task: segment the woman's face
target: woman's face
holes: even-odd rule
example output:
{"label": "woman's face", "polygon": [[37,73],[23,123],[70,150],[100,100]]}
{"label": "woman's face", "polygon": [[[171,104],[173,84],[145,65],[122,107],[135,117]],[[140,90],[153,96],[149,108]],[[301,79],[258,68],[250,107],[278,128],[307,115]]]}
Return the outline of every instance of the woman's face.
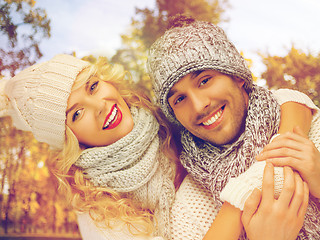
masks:
{"label": "woman's face", "polygon": [[68,127],[72,130],[80,143],[89,147],[102,146],[106,146],[112,144],[126,135],[132,130],[134,124],[131,113],[128,106],[116,88],[110,83],[102,81],[95,77],[92,77],[88,82],[77,89],[71,92],[68,101],[66,114],[67,118],[66,123]]}

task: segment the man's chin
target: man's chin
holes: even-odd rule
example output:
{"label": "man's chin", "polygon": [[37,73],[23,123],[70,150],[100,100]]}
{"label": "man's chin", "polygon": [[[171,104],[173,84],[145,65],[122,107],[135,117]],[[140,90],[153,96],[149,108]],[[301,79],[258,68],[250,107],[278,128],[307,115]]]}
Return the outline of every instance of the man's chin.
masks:
{"label": "man's chin", "polygon": [[218,140],[220,141],[214,140],[206,140],[209,142],[213,145],[219,147],[224,146],[230,144],[231,144],[235,141],[233,139],[231,140],[226,139],[222,140]]}
{"label": "man's chin", "polygon": [[215,138],[207,137],[203,138],[203,136],[201,137],[198,136],[198,138],[203,139],[203,140],[208,142],[215,146],[220,147],[226,145],[232,144],[237,141],[241,134],[241,133],[238,134],[233,134],[230,136],[226,136],[226,134],[222,134],[220,135],[224,137],[219,138]]}

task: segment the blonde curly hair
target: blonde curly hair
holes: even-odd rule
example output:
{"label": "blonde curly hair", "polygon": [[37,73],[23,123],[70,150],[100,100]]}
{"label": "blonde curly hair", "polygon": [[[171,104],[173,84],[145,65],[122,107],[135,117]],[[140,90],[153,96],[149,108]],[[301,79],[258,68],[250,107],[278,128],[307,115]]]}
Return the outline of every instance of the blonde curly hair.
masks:
{"label": "blonde curly hair", "polygon": [[[148,235],[153,233],[155,220],[153,214],[149,209],[143,209],[140,204],[111,189],[103,187],[96,187],[84,177],[83,172],[73,164],[78,158],[83,149],[80,145],[77,139],[68,126],[66,126],[66,137],[63,150],[54,157],[50,163],[51,169],[59,182],[59,190],[66,196],[67,200],[77,212],[88,212],[95,222],[97,226],[112,228],[114,223],[119,220],[125,223],[133,234],[144,234]],[[150,110],[158,120],[160,125],[159,135],[162,143],[161,147],[163,152],[173,161],[177,161],[176,153],[171,146],[172,144],[169,125],[164,121],[160,111],[153,105],[148,97],[135,88],[129,74],[119,65],[110,65],[104,58],[99,58],[97,62],[84,70],[78,76],[73,86],[72,91],[80,87],[93,77],[97,77],[101,80],[106,81],[114,85],[120,93],[129,107],[133,106],[140,107]],[[134,225],[139,226],[138,230]]]}

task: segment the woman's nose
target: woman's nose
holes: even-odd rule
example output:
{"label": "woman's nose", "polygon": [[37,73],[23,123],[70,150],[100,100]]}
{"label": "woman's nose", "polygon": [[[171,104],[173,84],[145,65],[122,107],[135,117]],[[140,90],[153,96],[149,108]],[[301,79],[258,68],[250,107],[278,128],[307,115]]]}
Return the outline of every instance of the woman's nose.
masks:
{"label": "woman's nose", "polygon": [[97,116],[101,115],[105,110],[106,112],[106,104],[105,100],[101,99],[98,99],[94,97],[90,96],[86,98],[86,103],[88,108],[92,109],[92,112],[93,110],[96,116]]}

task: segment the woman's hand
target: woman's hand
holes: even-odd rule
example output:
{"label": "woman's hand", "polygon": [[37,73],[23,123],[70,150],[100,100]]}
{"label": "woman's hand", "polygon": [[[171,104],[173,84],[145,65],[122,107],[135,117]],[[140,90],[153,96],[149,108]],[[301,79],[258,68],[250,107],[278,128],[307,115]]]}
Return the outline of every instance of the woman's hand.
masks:
{"label": "woman's hand", "polygon": [[262,193],[256,188],[247,200],[245,204],[243,213],[241,218],[248,237],[252,240],[270,240],[287,240],[296,239],[297,236],[303,224],[305,213],[308,205],[309,195],[308,185],[300,178],[299,174],[293,172],[291,168],[287,167],[284,167],[284,184],[283,189],[278,199],[274,199],[274,179],[273,164],[267,163],[265,168],[262,189]]}

